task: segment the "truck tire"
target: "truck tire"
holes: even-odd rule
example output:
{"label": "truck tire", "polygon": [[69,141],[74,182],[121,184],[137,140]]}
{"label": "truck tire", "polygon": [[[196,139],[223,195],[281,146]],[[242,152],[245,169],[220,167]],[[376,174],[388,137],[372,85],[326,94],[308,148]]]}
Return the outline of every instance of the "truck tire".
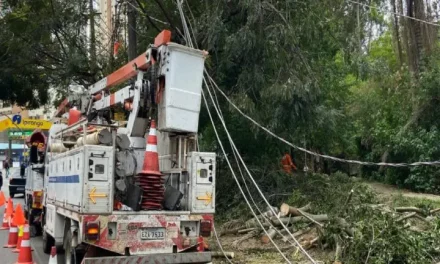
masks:
{"label": "truck tire", "polygon": [[50,235],[43,229],[42,239],[43,241],[43,252],[47,254],[50,254],[51,252],[51,247],[55,245],[55,241],[53,237]]}

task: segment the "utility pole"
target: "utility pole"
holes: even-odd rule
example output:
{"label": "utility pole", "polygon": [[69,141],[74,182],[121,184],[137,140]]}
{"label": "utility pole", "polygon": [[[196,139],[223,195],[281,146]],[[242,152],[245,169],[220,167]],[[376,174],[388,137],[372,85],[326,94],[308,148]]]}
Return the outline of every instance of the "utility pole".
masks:
{"label": "utility pole", "polygon": [[136,41],[137,43],[136,28],[136,11],[134,5],[135,5],[135,1],[133,0],[129,0],[128,3],[127,15],[128,17],[128,55],[129,61],[134,59],[137,55],[137,48]]}
{"label": "utility pole", "polygon": [[95,27],[95,22],[94,18],[95,14],[93,6],[93,0],[89,0],[89,4],[90,24],[90,52],[91,70],[94,75],[96,72],[96,46]]}

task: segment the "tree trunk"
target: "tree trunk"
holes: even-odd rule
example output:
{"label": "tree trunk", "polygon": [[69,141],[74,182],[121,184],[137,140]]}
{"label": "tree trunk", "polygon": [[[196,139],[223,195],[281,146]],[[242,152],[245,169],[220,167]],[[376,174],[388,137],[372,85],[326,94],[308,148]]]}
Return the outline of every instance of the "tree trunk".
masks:
{"label": "tree trunk", "polygon": [[277,232],[273,227],[270,227],[267,231],[267,235],[265,232],[261,238],[262,243],[264,244],[268,244],[271,240],[272,239],[276,236]]}
{"label": "tree trunk", "polygon": [[[282,222],[285,226],[286,225],[299,222],[309,222],[311,221],[307,218],[303,216],[297,216],[295,217],[284,217],[280,218],[280,222],[277,218],[273,217],[271,219],[272,223],[277,226],[280,226]],[[327,214],[315,215],[311,215],[311,214],[307,216],[318,222],[328,221],[329,219]]]}
{"label": "tree trunk", "polygon": [[298,208],[287,205],[289,204],[284,203],[280,206],[280,210],[281,216],[293,215],[294,216],[302,216],[302,214],[298,211],[300,210],[304,212],[306,212],[310,210],[310,203],[303,207],[298,209]]}
{"label": "tree trunk", "polygon": [[96,74],[96,46],[95,27],[95,23],[94,18],[95,14],[93,6],[93,0],[89,0],[89,6],[90,26],[90,56],[91,70],[94,75]]}
{"label": "tree trunk", "polygon": [[402,51],[400,35],[399,28],[399,22],[397,14],[396,0],[391,0],[391,2],[394,14],[394,22],[393,24],[394,28],[395,38],[397,49],[399,61],[399,66],[402,66],[403,62],[403,55]]}
{"label": "tree trunk", "polygon": [[137,45],[136,24],[136,11],[134,7],[135,3],[133,0],[129,0],[128,5],[128,12],[127,16],[128,24],[128,55],[129,61],[130,61],[137,57]]}

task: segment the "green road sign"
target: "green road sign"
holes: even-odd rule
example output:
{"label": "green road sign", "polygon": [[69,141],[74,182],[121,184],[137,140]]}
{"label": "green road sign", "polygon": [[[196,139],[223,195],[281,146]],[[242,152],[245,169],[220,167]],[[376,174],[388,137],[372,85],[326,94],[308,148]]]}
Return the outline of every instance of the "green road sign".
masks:
{"label": "green road sign", "polygon": [[11,140],[22,140],[29,136],[34,132],[32,131],[8,131],[8,138]]}

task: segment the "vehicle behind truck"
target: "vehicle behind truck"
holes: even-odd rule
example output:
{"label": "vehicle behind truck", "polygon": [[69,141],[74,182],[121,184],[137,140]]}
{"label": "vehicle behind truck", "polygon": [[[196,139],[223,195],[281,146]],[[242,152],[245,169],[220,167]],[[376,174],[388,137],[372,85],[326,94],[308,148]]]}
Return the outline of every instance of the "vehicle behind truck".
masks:
{"label": "vehicle behind truck", "polygon": [[170,32],[164,31],[155,39],[155,43],[137,58],[90,87],[85,94],[68,97],[56,113],[58,117],[69,112],[68,124],[54,124],[50,129],[43,163],[39,162],[34,151],[30,162],[35,166],[42,166],[44,187],[43,194],[43,251],[49,253],[53,245],[64,246],[66,263],[159,263],[210,263],[211,255],[205,251],[204,239],[211,236],[215,210],[216,154],[198,151],[197,136],[205,56],[205,52],[170,42]]}

